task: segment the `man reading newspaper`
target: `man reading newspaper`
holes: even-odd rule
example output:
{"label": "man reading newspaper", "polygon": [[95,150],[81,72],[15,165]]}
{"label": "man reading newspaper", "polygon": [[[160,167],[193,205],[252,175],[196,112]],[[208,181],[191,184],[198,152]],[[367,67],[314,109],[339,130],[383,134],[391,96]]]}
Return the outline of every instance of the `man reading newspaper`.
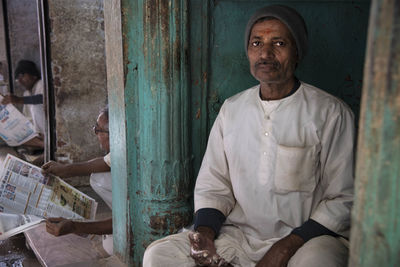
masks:
{"label": "man reading newspaper", "polygon": [[[45,130],[45,113],[43,103],[43,84],[40,73],[34,62],[26,60],[19,61],[15,70],[15,78],[18,83],[25,88],[24,96],[22,97],[11,94],[3,96],[0,100],[1,105],[16,104],[24,104],[24,113],[31,118],[33,125],[33,130],[36,135],[32,138],[26,138],[17,145],[21,145],[21,144],[34,147],[43,148],[44,146],[43,138]],[[24,131],[15,133],[24,136]],[[0,111],[3,115],[6,113],[1,111]],[[4,140],[8,143],[6,139]]]}
{"label": "man reading newspaper", "polygon": [[29,229],[34,225],[40,223],[44,218],[51,217],[63,217],[80,220],[90,219],[94,219],[97,207],[95,200],[79,191],[57,177],[42,174],[41,169],[20,159],[9,154],[5,159],[0,170],[0,240],[5,239],[15,234]]}
{"label": "man reading newspaper", "polygon": [[[90,175],[90,184],[95,191],[106,203],[112,209],[111,175],[110,168],[111,164],[109,150],[108,108],[105,108],[100,111],[96,124],[93,128],[102,149],[109,153],[104,157],[100,157],[92,159],[88,161],[69,164],[64,164],[52,161],[47,163],[42,166],[43,172],[55,175],[63,178],[68,177]],[[112,255],[113,251],[112,226],[112,218],[97,221],[85,222],[76,221],[59,217],[61,218],[49,218],[46,223],[46,228],[48,232],[56,236],[72,233],[81,234],[100,234],[105,235],[103,241],[103,247],[108,254]]]}

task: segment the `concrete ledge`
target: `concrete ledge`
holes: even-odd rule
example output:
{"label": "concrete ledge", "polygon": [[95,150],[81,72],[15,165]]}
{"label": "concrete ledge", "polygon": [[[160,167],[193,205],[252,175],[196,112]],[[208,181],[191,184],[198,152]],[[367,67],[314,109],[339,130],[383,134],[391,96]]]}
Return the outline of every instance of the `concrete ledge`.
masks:
{"label": "concrete ledge", "polygon": [[101,241],[97,237],[97,240],[93,240],[73,234],[57,237],[54,236],[46,232],[45,224],[41,224],[41,225],[24,233],[26,238],[27,243],[43,266],[49,267],[60,266],[108,266],[106,265],[100,265],[100,261],[109,257],[102,247]]}
{"label": "concrete ledge", "polygon": [[127,267],[127,265],[123,263],[115,256],[111,256],[106,258],[101,259],[96,262],[85,262],[70,264],[59,266],[60,267]]}

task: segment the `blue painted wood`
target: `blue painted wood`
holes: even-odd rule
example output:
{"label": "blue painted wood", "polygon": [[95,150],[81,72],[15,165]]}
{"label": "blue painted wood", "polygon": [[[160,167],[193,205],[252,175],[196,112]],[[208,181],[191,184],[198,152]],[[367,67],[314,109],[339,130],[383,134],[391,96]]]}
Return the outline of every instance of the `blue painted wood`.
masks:
{"label": "blue painted wood", "polygon": [[113,229],[114,255],[118,256],[122,261],[129,265],[132,264],[131,257],[133,238],[130,226],[133,214],[130,213],[129,191],[131,186],[129,182],[135,170],[135,165],[130,164],[130,156],[136,152],[135,147],[129,142],[127,133],[131,123],[128,119],[125,109],[125,99],[129,97],[129,91],[125,94],[125,61],[123,56],[121,14],[121,0],[104,1],[105,40],[106,45],[107,85],[108,92],[111,159],[113,196]]}
{"label": "blue painted wood", "polygon": [[[121,0],[120,5],[120,26],[122,23],[122,40],[119,46],[111,43],[109,53],[117,53],[110,50],[118,48],[121,52],[119,64],[115,58],[107,66],[109,70],[109,88],[112,166],[113,184],[113,206],[114,244],[117,255],[131,266],[140,266],[145,248],[153,241],[176,231],[190,223],[192,219],[191,196],[191,158],[189,140],[189,56],[187,8],[188,4],[186,0],[149,0],[135,1]],[[121,66],[115,74],[114,66]],[[106,39],[113,43],[112,35]],[[116,20],[117,14],[108,21]],[[119,80],[114,75],[122,76]],[[116,7],[118,1],[114,0]]]}
{"label": "blue painted wood", "polygon": [[368,46],[364,75],[363,95],[360,122],[360,129],[358,143],[356,175],[356,199],[352,217],[352,228],[349,266],[381,266],[394,267],[400,265],[400,153],[400,2],[396,0],[374,0],[371,8],[370,25],[368,36]]}

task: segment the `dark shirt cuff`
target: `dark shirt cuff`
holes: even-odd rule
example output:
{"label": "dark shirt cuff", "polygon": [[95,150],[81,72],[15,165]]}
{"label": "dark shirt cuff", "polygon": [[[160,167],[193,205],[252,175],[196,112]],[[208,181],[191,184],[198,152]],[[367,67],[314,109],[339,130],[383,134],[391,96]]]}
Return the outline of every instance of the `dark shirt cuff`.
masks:
{"label": "dark shirt cuff", "polygon": [[25,104],[43,104],[43,95],[41,94],[36,94],[38,95],[26,96],[22,97],[24,105]]}
{"label": "dark shirt cuff", "polygon": [[334,237],[338,237],[339,235],[333,232],[324,226],[315,221],[311,219],[307,220],[302,226],[295,228],[291,233],[299,236],[306,242],[311,239],[322,235],[329,235]]}
{"label": "dark shirt cuff", "polygon": [[214,230],[215,234],[215,236],[218,236],[220,230],[226,218],[223,214],[223,213],[216,209],[210,208],[205,208],[198,210],[196,213],[194,225],[194,229],[196,230],[199,226],[204,226],[209,227]]}

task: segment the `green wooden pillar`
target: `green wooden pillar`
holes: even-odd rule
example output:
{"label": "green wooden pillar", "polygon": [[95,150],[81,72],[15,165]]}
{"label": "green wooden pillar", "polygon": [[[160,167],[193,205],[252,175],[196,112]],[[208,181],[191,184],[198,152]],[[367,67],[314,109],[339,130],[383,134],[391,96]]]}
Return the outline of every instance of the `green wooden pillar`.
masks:
{"label": "green wooden pillar", "polygon": [[116,255],[131,266],[140,266],[145,248],[150,242],[172,233],[191,222],[192,214],[190,199],[192,192],[191,157],[189,137],[189,82],[187,0],[140,0],[136,1],[120,0],[104,1],[108,92],[110,111],[110,129],[113,187],[113,216],[114,250]]}
{"label": "green wooden pillar", "polygon": [[349,266],[372,266],[376,267],[399,266],[400,262],[400,0],[374,0],[371,7],[366,60],[364,74],[364,81],[357,157],[356,180],[356,197],[355,206],[353,211],[350,256]]}

